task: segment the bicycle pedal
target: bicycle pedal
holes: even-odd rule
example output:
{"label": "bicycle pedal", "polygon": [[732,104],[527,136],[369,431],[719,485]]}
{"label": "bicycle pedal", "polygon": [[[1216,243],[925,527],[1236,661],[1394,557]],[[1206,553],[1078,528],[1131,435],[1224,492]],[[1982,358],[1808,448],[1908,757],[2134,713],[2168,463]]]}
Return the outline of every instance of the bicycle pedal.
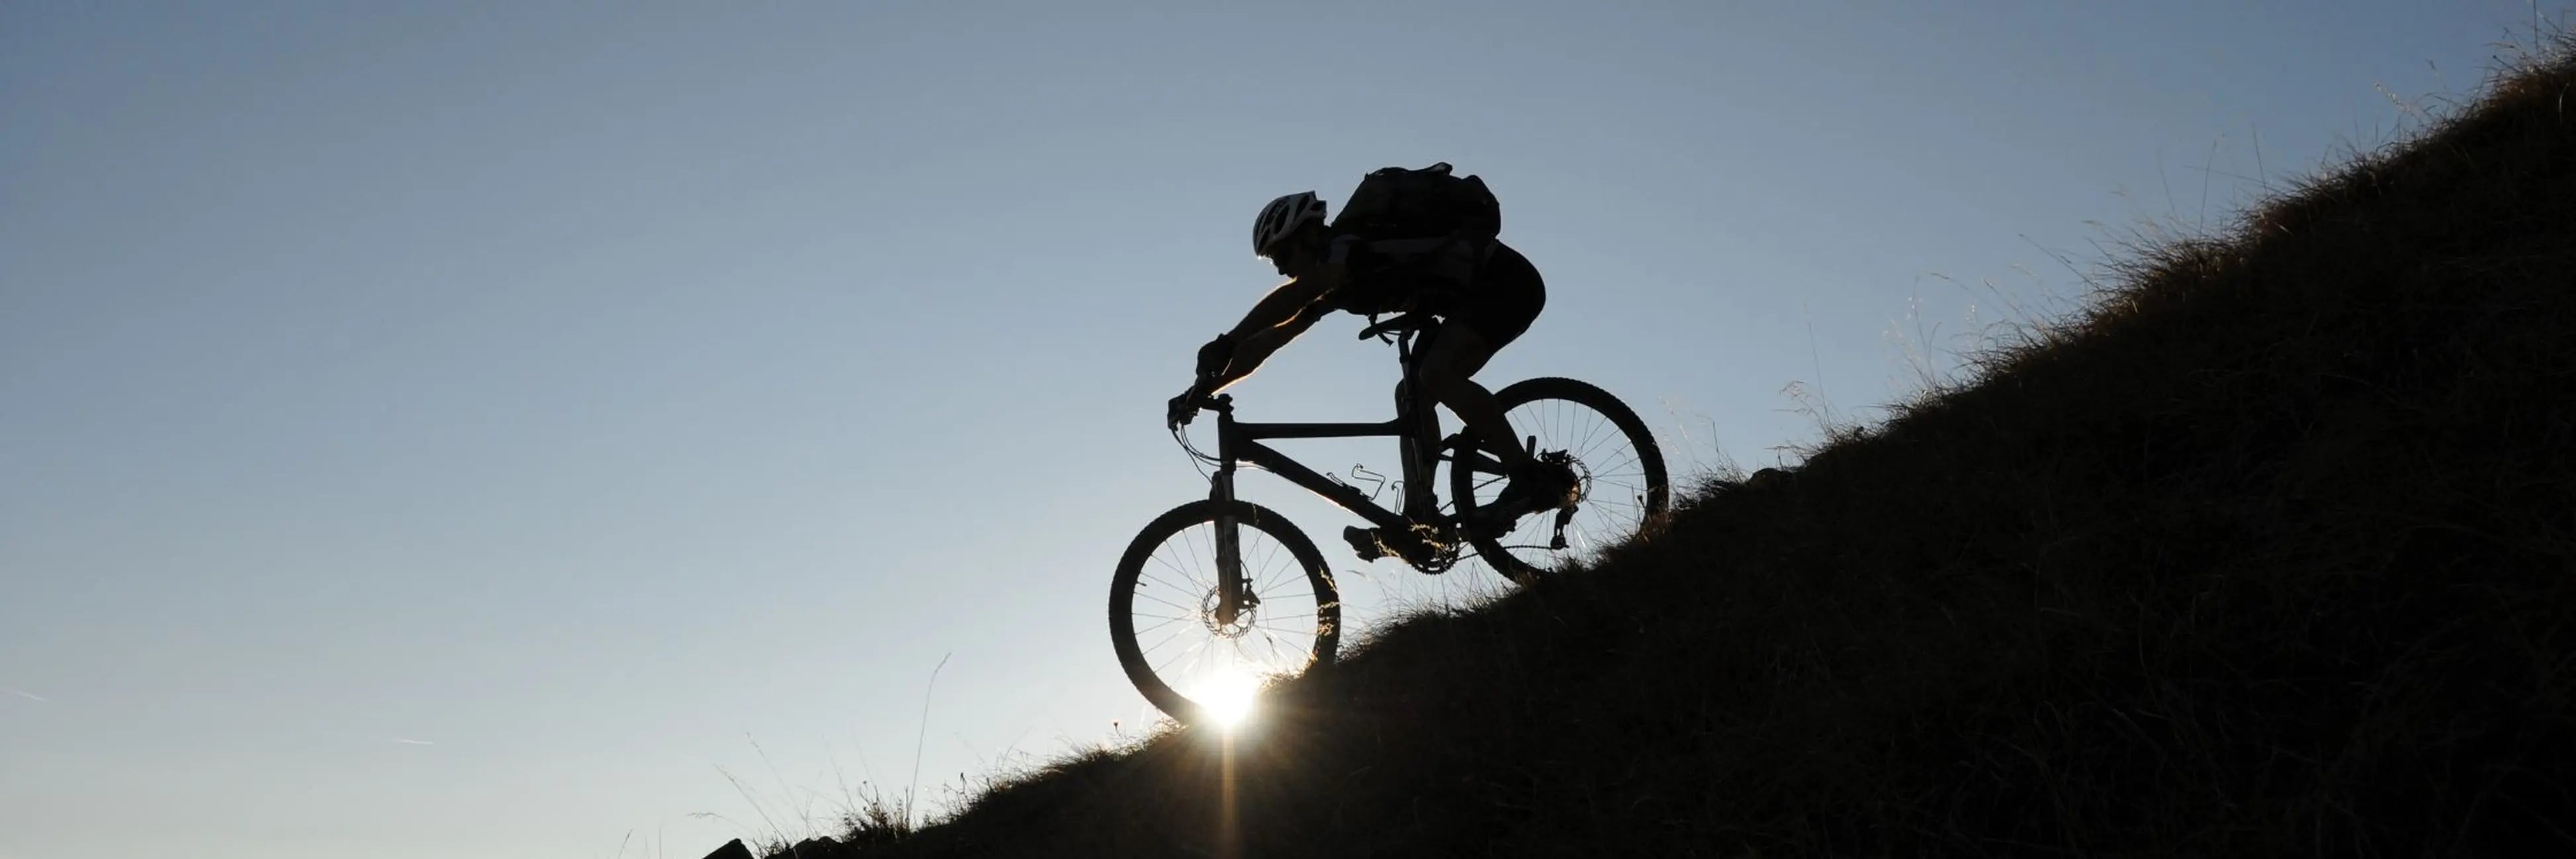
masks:
{"label": "bicycle pedal", "polygon": [[1346,527],[1344,534],[1345,540],[1362,560],[1372,562],[1379,559],[1393,557],[1418,567],[1436,562],[1445,547],[1425,537],[1425,526],[1417,526],[1403,536],[1392,539],[1377,529]]}
{"label": "bicycle pedal", "polygon": [[[1385,558],[1398,558],[1410,561],[1410,557],[1397,546],[1391,544],[1376,530],[1353,526],[1345,529],[1344,538],[1362,561],[1371,562]],[[1424,553],[1430,553],[1426,546]]]}
{"label": "bicycle pedal", "polygon": [[1364,561],[1374,561],[1388,554],[1371,530],[1352,526],[1344,528],[1343,537],[1356,554]]}

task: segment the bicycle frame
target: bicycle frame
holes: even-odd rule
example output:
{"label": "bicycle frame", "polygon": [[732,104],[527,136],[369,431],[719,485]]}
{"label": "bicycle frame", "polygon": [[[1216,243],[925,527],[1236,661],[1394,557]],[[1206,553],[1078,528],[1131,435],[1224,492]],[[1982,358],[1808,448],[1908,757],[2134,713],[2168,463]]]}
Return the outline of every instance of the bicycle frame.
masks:
{"label": "bicycle frame", "polygon": [[1405,527],[1412,521],[1405,515],[1379,507],[1368,494],[1316,472],[1279,451],[1260,443],[1264,440],[1308,438],[1351,438],[1391,436],[1400,438],[1404,448],[1405,507],[1417,511],[1434,502],[1425,465],[1438,459],[1421,454],[1422,439],[1407,425],[1409,416],[1381,423],[1264,423],[1238,422],[1228,413],[1219,415],[1218,470],[1212,482],[1211,498],[1222,501],[1233,499],[1233,479],[1238,463],[1248,462],[1314,492],[1381,527]]}
{"label": "bicycle frame", "polygon": [[[1437,519],[1437,498],[1431,483],[1438,463],[1451,445],[1440,437],[1434,400],[1415,383],[1412,346],[1415,332],[1407,331],[1397,339],[1403,378],[1397,399],[1397,417],[1386,422],[1264,423],[1235,421],[1229,398],[1218,398],[1215,410],[1219,413],[1217,467],[1211,479],[1210,498],[1221,503],[1234,500],[1234,478],[1239,463],[1250,462],[1315,493],[1382,528],[1399,529]],[[1388,511],[1355,487],[1334,480],[1261,443],[1265,440],[1384,437],[1400,439],[1404,490],[1403,513]],[[1243,602],[1244,583],[1240,565],[1238,525],[1231,516],[1219,514],[1214,537],[1220,587],[1217,622],[1231,624]]]}

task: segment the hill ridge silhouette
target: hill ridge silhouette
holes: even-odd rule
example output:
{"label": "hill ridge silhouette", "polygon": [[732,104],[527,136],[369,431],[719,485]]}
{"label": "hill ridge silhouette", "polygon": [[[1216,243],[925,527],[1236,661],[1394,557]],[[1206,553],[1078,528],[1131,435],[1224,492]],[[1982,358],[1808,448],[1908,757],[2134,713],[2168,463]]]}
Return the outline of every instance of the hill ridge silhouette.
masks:
{"label": "hill ridge silhouette", "polygon": [[1839,437],[1781,481],[1705,485],[1659,530],[1613,552],[1593,570],[1541,581],[1476,610],[1425,615],[1388,629],[1337,665],[1271,692],[1260,729],[1234,742],[1195,728],[1067,760],[995,787],[943,821],[911,833],[880,820],[791,851],[802,858],[900,856],[2576,855],[2576,419],[2576,114],[2576,53],[2562,34],[2548,57],[2496,77],[2479,100],[2401,145],[2368,155],[2256,208],[2232,235],[2145,248],[2088,312],[1984,358],[1974,382],[1927,394],[1881,425]]}

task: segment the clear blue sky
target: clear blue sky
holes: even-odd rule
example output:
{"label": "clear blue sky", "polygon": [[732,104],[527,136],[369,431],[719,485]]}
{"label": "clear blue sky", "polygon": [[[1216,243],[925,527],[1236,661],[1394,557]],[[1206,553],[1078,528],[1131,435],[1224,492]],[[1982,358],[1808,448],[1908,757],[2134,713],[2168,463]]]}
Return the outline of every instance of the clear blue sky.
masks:
{"label": "clear blue sky", "polygon": [[[1195,349],[1276,280],[1246,248],[1249,219],[1272,195],[1312,188],[1335,200],[1368,168],[1446,160],[1487,177],[1506,205],[1506,234],[1549,278],[1548,314],[1484,376],[1577,375],[1648,412],[1678,462],[1768,464],[1817,429],[1782,389],[1799,381],[1855,417],[1909,390],[1913,307],[1937,341],[2083,291],[2076,274],[2141,223],[2220,220],[2260,176],[2280,182],[2406,123],[2387,97],[2465,92],[2533,9],[2522,0],[2253,3],[1716,4],[1352,3],[335,4],[10,2],[0,9],[0,857],[569,857],[700,853],[737,834],[808,834],[848,782],[904,786],[932,667],[921,793],[1130,730],[1151,713],[1118,672],[1102,624],[1114,555],[1149,518],[1205,488],[1157,423]],[[1345,319],[1321,327],[1239,391],[1250,413],[1273,419],[1378,419],[1386,409],[1393,357]],[[1378,565],[1352,583],[1364,613],[1452,588]],[[1325,540],[1348,522],[1273,480],[1244,485]],[[1316,465],[1393,467],[1387,449],[1323,446]]]}

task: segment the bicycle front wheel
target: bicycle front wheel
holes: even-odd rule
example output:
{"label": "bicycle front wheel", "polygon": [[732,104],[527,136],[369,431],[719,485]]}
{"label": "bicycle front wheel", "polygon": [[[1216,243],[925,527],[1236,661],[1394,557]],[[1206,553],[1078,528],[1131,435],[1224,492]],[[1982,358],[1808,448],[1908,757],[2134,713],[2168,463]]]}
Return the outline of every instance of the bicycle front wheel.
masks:
{"label": "bicycle front wheel", "polygon": [[[1132,684],[1155,706],[1185,724],[1240,714],[1264,682],[1298,675],[1333,661],[1340,632],[1340,607],[1328,568],[1314,544],[1277,513],[1247,502],[1203,500],[1177,507],[1154,520],[1133,540],[1116,568],[1109,605],[1109,622],[1117,655]],[[1246,595],[1233,619],[1221,619],[1216,531],[1221,513],[1234,521]]]}
{"label": "bicycle front wheel", "polygon": [[[1669,512],[1669,487],[1663,459],[1649,429],[1631,409],[1599,387],[1570,378],[1534,378],[1515,383],[1495,394],[1517,436],[1505,444],[1530,445],[1540,454],[1562,453],[1576,472],[1582,497],[1560,530],[1555,510],[1524,515],[1501,530],[1466,529],[1469,542],[1496,572],[1519,584],[1546,570],[1594,562],[1606,548],[1631,538]],[[1507,481],[1497,462],[1481,452],[1460,451],[1451,468],[1452,503],[1463,519],[1497,499]]]}

